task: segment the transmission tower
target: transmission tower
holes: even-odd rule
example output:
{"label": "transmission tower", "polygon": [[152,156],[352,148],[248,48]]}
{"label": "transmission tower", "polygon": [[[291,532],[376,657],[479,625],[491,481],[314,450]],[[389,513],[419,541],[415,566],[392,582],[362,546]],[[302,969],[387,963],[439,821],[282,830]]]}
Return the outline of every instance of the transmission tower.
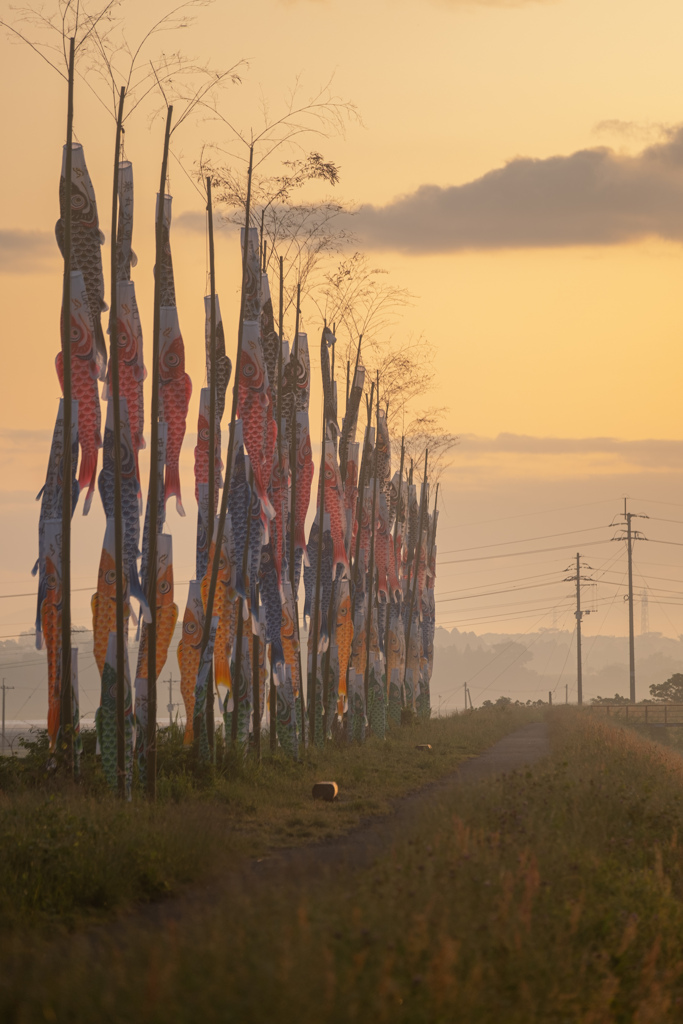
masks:
{"label": "transmission tower", "polygon": [[[627,598],[629,611],[629,664],[630,702],[636,703],[635,664],[634,621],[633,572],[632,556],[633,545],[636,540],[648,540],[641,532],[632,529],[632,518],[650,518],[646,515],[627,512],[627,499],[624,497],[624,512],[620,514],[625,523],[625,527],[621,527],[620,532],[611,539],[615,541],[625,541],[627,545],[628,573],[628,594]],[[620,525],[613,521],[612,526]]]}
{"label": "transmission tower", "polygon": [[575,575],[566,577],[564,581],[576,583],[576,612],[575,610],[577,645],[577,699],[579,706],[583,703],[582,682],[582,639],[581,628],[583,616],[591,614],[591,610],[581,610],[581,585],[585,583],[591,584],[595,582],[592,577],[582,575],[582,569],[591,571],[592,567],[580,562],[580,553],[576,552]]}

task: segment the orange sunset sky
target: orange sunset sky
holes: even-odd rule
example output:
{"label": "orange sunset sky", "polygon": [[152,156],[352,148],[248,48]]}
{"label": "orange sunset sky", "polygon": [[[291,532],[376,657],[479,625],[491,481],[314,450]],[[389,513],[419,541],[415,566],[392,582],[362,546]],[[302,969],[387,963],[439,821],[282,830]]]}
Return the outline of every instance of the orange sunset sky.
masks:
{"label": "orange sunset sky", "polygon": [[[629,493],[633,508],[660,519],[647,525],[650,538],[683,543],[683,495],[680,488],[683,237],[683,6],[675,0],[535,0],[531,2],[436,0],[256,0],[241,4],[219,1],[198,11],[191,27],[150,44],[150,56],[178,47],[219,69],[246,60],[241,83],[223,91],[220,108],[244,130],[260,125],[263,102],[276,117],[298,74],[303,99],[332,77],[332,92],[356,105],[363,123],[349,122],[345,135],[309,143],[341,166],[340,197],[361,210],[351,224],[363,251],[417,297],[395,329],[396,336],[425,334],[435,345],[438,386],[426,404],[448,407],[446,426],[462,438],[444,482],[440,523],[441,595],[490,584],[492,590],[534,571],[520,566],[541,563],[558,573],[558,589],[533,603],[502,597],[438,603],[437,624],[523,630],[556,604],[569,624],[563,569],[584,540],[605,542],[587,549],[595,567],[624,554],[607,527]],[[37,492],[42,485],[59,392],[55,371],[61,279],[54,234],[66,99],[63,80],[34,53],[1,35],[4,159],[0,164],[0,282],[3,330],[0,398],[1,632],[9,636],[31,626],[34,599],[1,597],[33,590],[29,570],[37,554]],[[194,119],[174,135],[169,187],[174,195],[173,248],[180,320],[194,389],[182,466],[187,520],[168,507],[179,585],[192,574],[195,515],[191,474],[199,392],[203,382],[203,296],[207,285],[202,203],[178,161],[191,173],[203,142],[229,143],[218,123]],[[133,161],[136,187],[135,278],[147,344],[151,335],[154,206],[163,126],[148,104],[126,127],[126,155]],[[77,81],[75,135],[83,145],[99,204],[102,229],[108,232],[114,123],[82,80]],[[74,620],[86,625],[104,524],[97,497],[89,518],[75,517]],[[218,286],[229,352],[234,355],[238,296],[236,229],[217,231]],[[653,573],[683,579],[683,549],[671,544],[641,554]],[[121,5],[132,41],[168,7],[147,0]],[[456,563],[491,553],[484,546],[518,541],[519,551],[566,545],[565,549],[499,561]],[[651,628],[672,635],[683,633],[683,605],[650,608]],[[625,633],[625,614],[620,600],[585,628]],[[305,325],[313,351],[322,325],[309,311]],[[184,607],[185,586],[178,585],[176,601]]]}

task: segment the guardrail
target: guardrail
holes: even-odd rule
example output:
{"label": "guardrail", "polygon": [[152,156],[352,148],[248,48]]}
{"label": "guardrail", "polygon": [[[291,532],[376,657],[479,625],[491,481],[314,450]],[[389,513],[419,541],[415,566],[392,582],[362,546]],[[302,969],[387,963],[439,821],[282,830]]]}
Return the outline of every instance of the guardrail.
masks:
{"label": "guardrail", "polygon": [[623,718],[633,722],[664,727],[683,727],[683,703],[671,703],[667,704],[596,704],[587,706],[587,710],[615,718]]}

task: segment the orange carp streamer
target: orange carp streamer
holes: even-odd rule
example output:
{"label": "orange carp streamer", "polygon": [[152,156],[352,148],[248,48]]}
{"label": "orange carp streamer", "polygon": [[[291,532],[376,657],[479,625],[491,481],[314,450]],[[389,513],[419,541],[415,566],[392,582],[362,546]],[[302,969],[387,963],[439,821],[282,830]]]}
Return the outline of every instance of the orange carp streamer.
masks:
{"label": "orange carp streamer", "polygon": [[186,714],[186,722],[184,738],[184,745],[190,745],[193,740],[193,723],[196,683],[201,657],[202,636],[204,617],[200,580],[192,580],[189,586],[188,599],[183,621],[182,635],[176,651],[181,674],[180,686]]}
{"label": "orange carp streamer", "polygon": [[[98,574],[97,592],[92,596],[91,605],[93,624],[93,650],[99,673],[102,675],[106,658],[110,632],[116,633],[116,582],[115,559],[114,519],[107,519],[106,531],[102,549]],[[126,629],[130,610],[128,601],[124,606],[124,616]],[[127,593],[127,581],[124,577],[124,593]]]}
{"label": "orange carp streamer", "polygon": [[347,701],[347,675],[354,633],[353,627],[351,602],[348,581],[344,580],[340,582],[340,597],[336,621],[336,637],[338,648],[339,671],[338,700],[337,712],[341,716],[345,712]]}
{"label": "orange carp streamer", "polygon": [[[157,625],[156,658],[157,675],[161,673],[166,662],[170,644],[178,617],[178,607],[173,601],[173,576],[172,539],[170,535],[160,533],[157,537],[157,575],[156,598]],[[143,625],[139,649],[136,679],[148,679],[148,628]]]}

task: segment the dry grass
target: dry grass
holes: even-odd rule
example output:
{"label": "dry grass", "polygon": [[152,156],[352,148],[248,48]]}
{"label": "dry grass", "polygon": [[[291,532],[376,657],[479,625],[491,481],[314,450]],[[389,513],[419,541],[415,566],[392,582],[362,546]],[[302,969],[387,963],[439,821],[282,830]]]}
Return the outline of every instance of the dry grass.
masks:
{"label": "dry grass", "polygon": [[683,758],[632,733],[572,712],[557,711],[551,719],[554,757],[530,770],[438,798],[426,809],[423,821],[368,871],[342,871],[316,880],[278,877],[216,899],[213,908],[192,911],[164,930],[140,927],[108,937],[74,937],[69,945],[16,941],[0,951],[10,979],[0,991],[0,1018],[20,1024],[36,1021],[219,1022],[309,1024],[363,1021],[415,1024],[488,1024],[674,1022],[683,1019]]}
{"label": "dry grass", "polygon": [[[0,794],[0,918],[2,931],[38,925],[75,927],[84,919],[102,918],[133,903],[158,900],[181,891],[188,883],[205,881],[248,859],[264,855],[271,849],[328,839],[350,830],[365,818],[390,811],[390,801],[452,771],[462,760],[479,752],[507,733],[540,714],[516,709],[483,712],[435,720],[392,732],[385,743],[370,740],[364,747],[330,746],[323,752],[313,751],[298,765],[281,757],[227,761],[217,772],[196,776],[178,738],[168,737],[160,750],[159,805],[151,808],[141,795],[123,806],[100,784],[93,760],[84,767],[87,784],[73,789],[45,778],[39,748],[19,765],[4,768],[11,786]],[[331,777],[340,784],[340,801],[331,805],[311,800],[313,781]],[[434,754],[416,751],[417,743],[431,743]],[[23,775],[9,774],[12,768],[20,768]]]}

